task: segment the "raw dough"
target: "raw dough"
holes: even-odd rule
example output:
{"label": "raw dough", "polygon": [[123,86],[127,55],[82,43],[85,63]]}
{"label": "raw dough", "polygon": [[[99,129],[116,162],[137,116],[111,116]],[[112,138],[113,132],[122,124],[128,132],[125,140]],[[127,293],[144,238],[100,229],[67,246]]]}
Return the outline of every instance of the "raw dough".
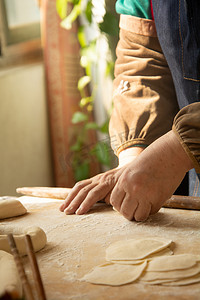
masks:
{"label": "raw dough", "polygon": [[176,286],[185,285],[191,284],[194,283],[200,282],[200,273],[199,273],[195,275],[194,276],[183,279],[178,280],[176,281],[163,283],[162,285]]}
{"label": "raw dough", "polygon": [[142,264],[134,265],[123,265],[108,263],[96,267],[89,273],[84,276],[81,280],[96,284],[101,284],[114,286],[118,286],[133,282],[134,281],[138,279],[144,270],[146,266],[147,262],[143,262]]}
{"label": "raw dough", "polygon": [[86,281],[91,283],[109,285],[121,285],[136,281],[145,284],[155,285],[157,284],[174,286],[192,284],[190,283],[200,282],[200,256],[198,255],[186,254],[172,255],[173,253],[168,247],[173,241],[158,239],[145,238],[143,239],[121,240],[112,244],[106,249],[106,258],[109,262],[93,269],[90,273],[85,275],[82,279],[82,281]]}
{"label": "raw dough", "polygon": [[39,227],[33,226],[35,227],[30,227],[25,229],[23,228],[17,228],[5,226],[1,226],[0,229],[0,250],[3,250],[7,252],[10,252],[10,248],[7,237],[7,234],[12,233],[14,237],[18,250],[21,255],[26,255],[27,253],[26,249],[25,238],[24,238],[26,234],[31,236],[31,238],[33,245],[34,251],[36,252],[43,248],[46,244],[47,240],[45,232]]}
{"label": "raw dough", "polygon": [[182,254],[180,255],[168,256],[162,257],[158,257],[148,263],[147,271],[166,271],[175,270],[186,269],[192,267],[196,264],[196,257],[190,254]]}
{"label": "raw dough", "polygon": [[4,200],[0,200],[0,219],[4,219],[6,218],[13,217],[25,214],[27,211],[26,209],[19,200],[13,199],[2,199]]}
{"label": "raw dough", "polygon": [[152,239],[148,238],[150,239],[136,239],[124,240],[116,242],[110,245],[106,250],[106,260],[111,261],[116,260],[114,261],[121,260],[127,260],[132,261],[142,259],[150,255],[151,254],[158,252],[166,248],[170,245],[172,241],[170,240],[158,240]]}
{"label": "raw dough", "polygon": [[176,280],[185,278],[193,276],[199,273],[200,271],[200,263],[195,263],[197,264],[192,267],[188,268],[179,270],[155,272],[153,271],[146,272],[141,276],[141,280],[146,281],[150,281],[168,279],[172,279]]}
{"label": "raw dough", "polygon": [[14,259],[12,255],[4,251],[1,251],[0,249],[0,296],[2,296],[6,291],[9,292],[16,292],[19,297],[20,299],[22,295],[22,287],[21,282],[19,278]]}
{"label": "raw dough", "polygon": [[150,261],[159,256],[159,257],[162,256],[166,256],[173,255],[173,250],[172,252],[169,248],[165,248],[167,249],[162,250],[157,253],[154,253],[146,257],[142,260],[136,260],[132,261],[120,260],[122,261],[118,260],[112,260],[112,263],[123,264],[137,264],[141,263],[145,260]]}

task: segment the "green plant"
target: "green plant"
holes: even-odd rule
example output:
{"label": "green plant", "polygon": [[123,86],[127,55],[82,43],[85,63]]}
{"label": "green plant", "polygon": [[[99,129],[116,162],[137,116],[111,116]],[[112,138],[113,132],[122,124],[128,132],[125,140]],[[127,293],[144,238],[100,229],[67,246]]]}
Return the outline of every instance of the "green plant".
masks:
{"label": "green plant", "polygon": [[[71,147],[71,162],[74,172],[76,182],[77,181],[88,178],[90,174],[90,166],[91,160],[96,160],[102,165],[109,167],[111,166],[111,152],[109,147],[108,139],[103,141],[99,141],[94,145],[87,145],[88,135],[89,131],[98,131],[104,134],[108,134],[108,120],[99,126],[96,122],[92,122],[93,106],[96,95],[97,83],[95,79],[94,72],[98,67],[99,56],[97,42],[103,36],[107,38],[110,36],[118,36],[118,21],[114,15],[107,9],[99,22],[93,12],[94,6],[92,0],[57,0],[56,5],[57,11],[61,19],[61,26],[67,29],[71,29],[74,21],[79,23],[77,35],[80,45],[80,64],[84,70],[84,75],[79,80],[77,86],[81,96],[80,105],[80,111],[75,112],[71,119],[75,129],[75,142]],[[113,79],[114,61],[110,47],[106,62],[105,76],[111,76]],[[95,31],[95,37],[91,37],[86,34],[89,27],[93,27]],[[84,149],[87,149],[87,155],[83,156]],[[88,89],[90,89],[90,93],[88,97]]]}

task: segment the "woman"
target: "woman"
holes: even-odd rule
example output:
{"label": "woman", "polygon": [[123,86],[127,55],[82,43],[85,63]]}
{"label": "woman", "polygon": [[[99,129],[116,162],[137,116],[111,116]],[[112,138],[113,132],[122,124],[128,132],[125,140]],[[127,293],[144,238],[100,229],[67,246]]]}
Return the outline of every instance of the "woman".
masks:
{"label": "woman", "polygon": [[112,147],[119,158],[119,167],[76,184],[60,209],[67,214],[75,213],[80,214],[86,213],[94,203],[103,199],[110,204],[126,218],[130,220],[143,221],[147,219],[149,215],[157,212],[166,200],[170,198],[189,170],[189,195],[200,196],[199,180],[200,176],[200,51],[199,45],[200,41],[198,10],[200,5],[199,1],[169,0],[151,1],[123,0],[117,0],[116,9],[120,15],[120,38],[117,48],[117,58],[115,66],[115,76],[113,97],[114,107],[110,122],[110,134]]}

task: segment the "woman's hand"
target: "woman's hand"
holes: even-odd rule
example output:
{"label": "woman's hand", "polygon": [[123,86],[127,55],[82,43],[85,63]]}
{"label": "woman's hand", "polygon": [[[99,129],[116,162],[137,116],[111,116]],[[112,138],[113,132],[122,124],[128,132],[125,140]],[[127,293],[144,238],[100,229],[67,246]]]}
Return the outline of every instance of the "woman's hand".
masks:
{"label": "woman's hand", "polygon": [[62,205],[61,204],[60,210],[65,212],[67,214],[72,214],[74,213],[79,214],[83,214],[89,211],[90,208],[97,202],[104,199],[106,203],[110,203],[109,202],[110,193],[117,181],[121,173],[123,168],[118,169],[113,169],[101,174],[99,174],[89,179],[78,182],[72,189]]}
{"label": "woman's hand", "polygon": [[150,214],[154,214],[159,210],[166,200],[168,200],[172,195],[181,182],[184,177],[186,172],[193,167],[192,162],[182,147],[178,139],[173,131],[171,131],[160,138],[153,143],[140,154],[138,158],[126,166],[116,183],[111,193],[110,200],[111,205],[125,217],[129,220],[135,219],[137,221],[143,221],[147,219]]}
{"label": "woman's hand", "polygon": [[74,213],[79,214],[83,214],[89,211],[89,210],[97,201],[104,200],[108,204],[110,204],[110,194],[119,177],[123,171],[125,165],[136,159],[139,154],[143,151],[143,148],[137,147],[126,149],[121,152],[119,156],[119,166],[115,169],[113,169],[101,174],[99,174],[89,179],[78,182],[73,188],[59,209],[63,212],[63,211],[67,214],[72,214]]}
{"label": "woman's hand", "polygon": [[184,150],[174,132],[172,131],[164,135],[149,146],[135,159],[135,157],[121,168],[117,168],[80,182],[76,184],[60,208],[61,211],[65,211],[66,214],[84,214],[97,202],[101,200],[105,200],[105,202],[110,204],[126,218],[129,220],[143,221],[147,219],[150,214],[154,214],[159,210],[166,200],[170,198],[181,182],[184,177],[186,172],[193,168],[192,162]]}

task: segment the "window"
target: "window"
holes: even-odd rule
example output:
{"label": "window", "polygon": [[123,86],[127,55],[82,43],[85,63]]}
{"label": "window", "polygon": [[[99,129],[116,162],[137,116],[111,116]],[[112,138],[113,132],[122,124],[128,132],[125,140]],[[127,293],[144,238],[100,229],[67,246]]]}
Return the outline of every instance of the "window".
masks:
{"label": "window", "polygon": [[37,0],[0,0],[0,67],[24,62],[30,60],[41,58],[40,28],[40,12]]}

